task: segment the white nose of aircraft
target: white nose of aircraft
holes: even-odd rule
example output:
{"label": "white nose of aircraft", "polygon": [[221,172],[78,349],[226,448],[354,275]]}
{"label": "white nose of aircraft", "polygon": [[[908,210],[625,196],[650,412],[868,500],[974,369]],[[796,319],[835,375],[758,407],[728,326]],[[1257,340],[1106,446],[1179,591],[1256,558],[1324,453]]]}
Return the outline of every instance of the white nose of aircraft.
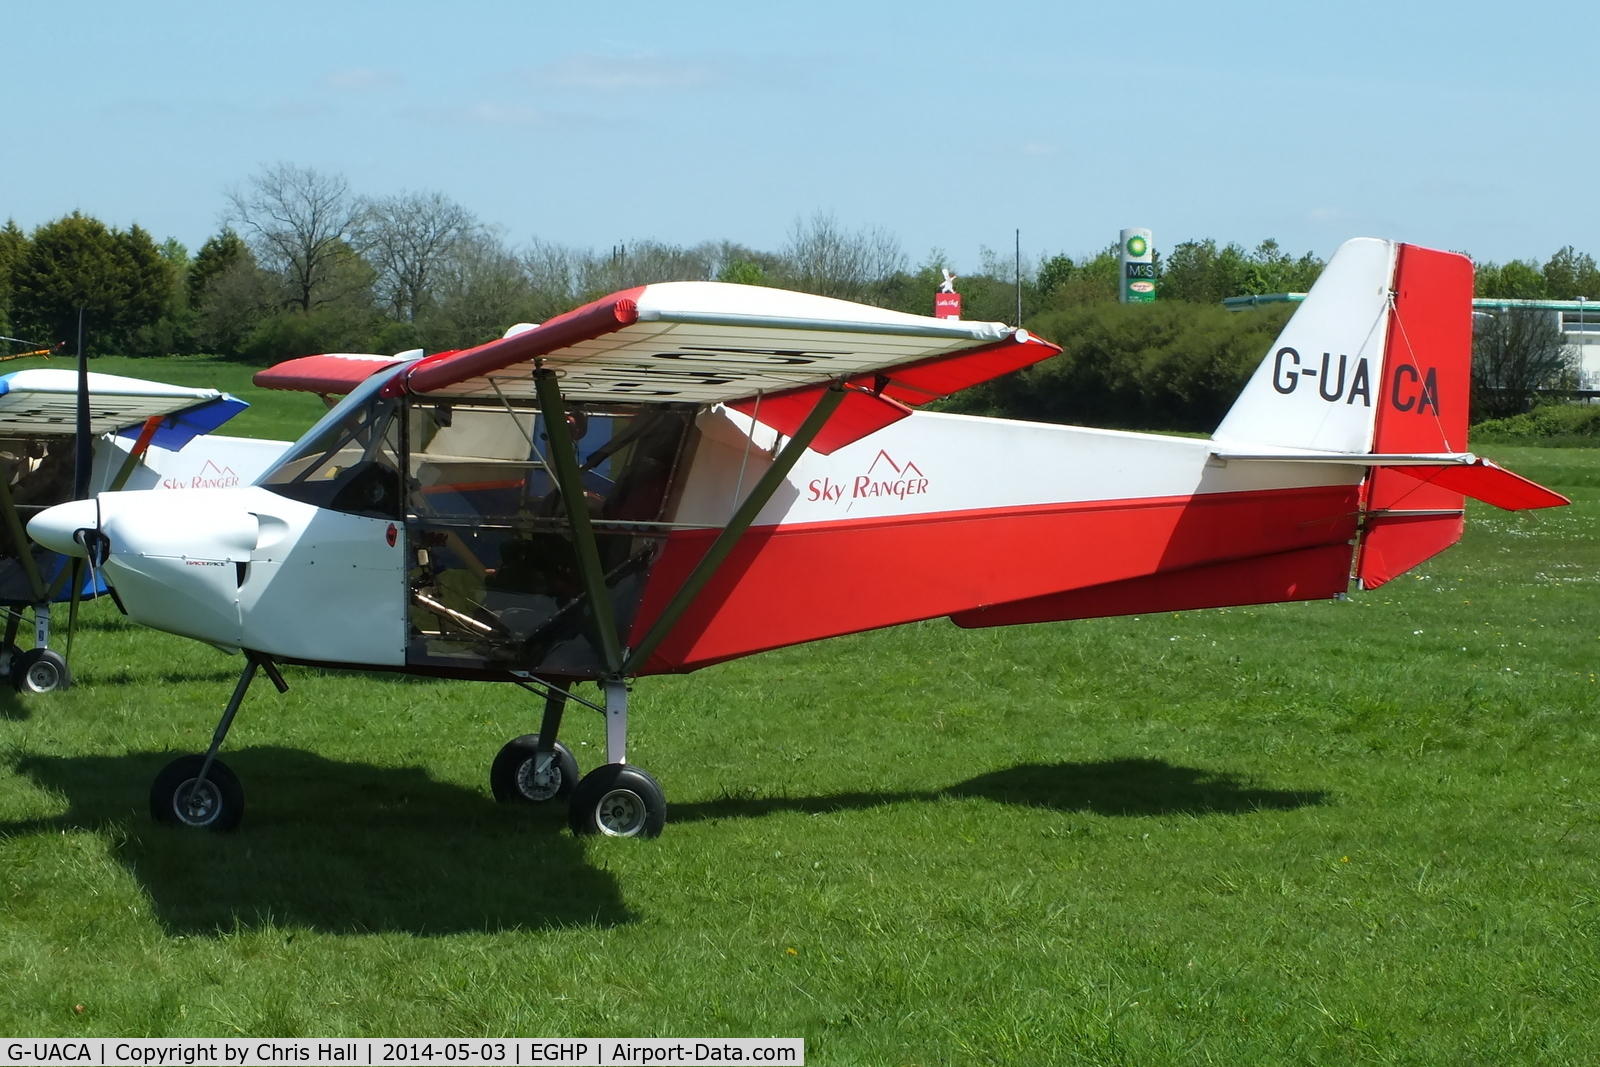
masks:
{"label": "white nose of aircraft", "polygon": [[97,528],[99,521],[97,502],[93,499],[68,502],[51,507],[37,515],[28,523],[27,532],[34,541],[55,552],[76,557],[84,557],[88,554],[85,546],[75,538],[78,531]]}

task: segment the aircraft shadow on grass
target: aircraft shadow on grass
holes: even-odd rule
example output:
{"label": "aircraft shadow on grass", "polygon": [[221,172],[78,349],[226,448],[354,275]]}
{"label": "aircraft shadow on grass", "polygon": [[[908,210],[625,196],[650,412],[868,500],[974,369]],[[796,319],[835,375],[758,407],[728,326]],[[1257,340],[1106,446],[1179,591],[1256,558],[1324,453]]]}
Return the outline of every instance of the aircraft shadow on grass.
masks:
{"label": "aircraft shadow on grass", "polygon": [[260,747],[226,752],[226,760],[244,783],[247,808],[240,830],[226,835],[155,825],[147,810],[149,784],[173,753],[70,757],[28,756],[15,769],[69,801],[63,816],[0,824],[0,838],[46,833],[77,827],[104,833],[114,842],[111,853],[146,890],[158,918],[171,933],[210,934],[272,923],[342,933],[402,931],[420,935],[628,922],[632,919],[615,878],[587,863],[581,843],[558,831],[565,822],[564,803],[546,809],[507,808],[476,791],[436,780],[420,767],[385,767],[332,760],[294,748]]}
{"label": "aircraft shadow on grass", "polygon": [[814,814],[860,809],[901,802],[923,802],[949,798],[981,798],[1005,804],[1115,816],[1243,814],[1262,810],[1288,810],[1326,802],[1325,792],[1254,788],[1238,776],[1149,759],[1119,759],[1102,761],[1020,765],[986,773],[937,791],[861,792],[808,797],[723,797],[708,801],[670,806],[669,823],[760,816],[778,812]]}
{"label": "aircraft shadow on grass", "polygon": [[25,721],[31,717],[31,711],[28,706],[12,689],[4,680],[0,680],[0,720],[15,721]]}

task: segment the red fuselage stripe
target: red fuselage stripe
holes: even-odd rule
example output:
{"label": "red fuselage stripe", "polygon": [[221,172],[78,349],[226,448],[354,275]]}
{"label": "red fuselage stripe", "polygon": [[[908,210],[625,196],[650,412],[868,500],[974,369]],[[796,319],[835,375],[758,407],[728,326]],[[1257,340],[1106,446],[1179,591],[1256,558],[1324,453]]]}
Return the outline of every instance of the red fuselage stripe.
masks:
{"label": "red fuselage stripe", "polygon": [[[1349,541],[1356,532],[1358,486],[1331,486],[1112,501],[1086,502],[752,528],[645,668],[645,673],[680,671],[776,647],[961,612],[1168,571]],[[638,640],[710,545],[716,530],[674,531],[652,571],[630,638]]]}

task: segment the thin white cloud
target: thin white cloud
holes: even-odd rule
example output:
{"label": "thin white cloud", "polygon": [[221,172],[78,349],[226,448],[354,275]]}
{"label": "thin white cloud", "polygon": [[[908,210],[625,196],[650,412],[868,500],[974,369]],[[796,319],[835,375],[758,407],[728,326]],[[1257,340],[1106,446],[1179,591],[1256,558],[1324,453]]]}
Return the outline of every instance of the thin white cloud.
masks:
{"label": "thin white cloud", "polygon": [[531,107],[483,101],[459,106],[418,109],[410,114],[425,121],[455,125],[516,126],[523,127],[545,125],[557,117],[553,113]]}
{"label": "thin white cloud", "polygon": [[379,91],[396,87],[400,82],[400,78],[392,73],[363,67],[332,73],[323,78],[322,83],[324,87],[347,92],[368,92]]}
{"label": "thin white cloud", "polygon": [[709,64],[671,60],[659,57],[579,54],[527,72],[528,81],[545,88],[611,93],[693,88],[718,80],[720,73]]}
{"label": "thin white cloud", "polygon": [[1059,154],[1060,149],[1054,145],[1038,142],[1028,142],[1021,147],[1024,155],[1039,157]]}

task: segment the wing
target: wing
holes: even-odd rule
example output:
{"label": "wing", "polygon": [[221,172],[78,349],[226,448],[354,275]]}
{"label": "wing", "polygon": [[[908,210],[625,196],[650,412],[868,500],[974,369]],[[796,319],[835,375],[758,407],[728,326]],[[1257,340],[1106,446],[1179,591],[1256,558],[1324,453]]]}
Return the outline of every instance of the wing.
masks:
{"label": "wing", "polygon": [[[92,433],[135,432],[153,417],[166,417],[151,442],[176,451],[198,434],[211,431],[250,405],[216,389],[199,389],[99,373],[88,374]],[[75,432],[78,379],[75,370],[31,369],[0,376],[0,433],[21,435],[69,435]]]}
{"label": "wing", "polygon": [[[658,283],[617,293],[522,332],[470,349],[430,356],[403,370],[385,390],[432,396],[535,398],[532,370],[541,365],[555,370],[568,400],[709,404],[727,403],[785,434],[792,434],[823,389],[842,380],[851,393],[812,447],[826,453],[909,414],[912,407],[1056,354],[1060,348],[1004,324],[930,318],[786,290],[710,282]],[[257,375],[257,384],[281,388],[315,368],[298,359]]]}

